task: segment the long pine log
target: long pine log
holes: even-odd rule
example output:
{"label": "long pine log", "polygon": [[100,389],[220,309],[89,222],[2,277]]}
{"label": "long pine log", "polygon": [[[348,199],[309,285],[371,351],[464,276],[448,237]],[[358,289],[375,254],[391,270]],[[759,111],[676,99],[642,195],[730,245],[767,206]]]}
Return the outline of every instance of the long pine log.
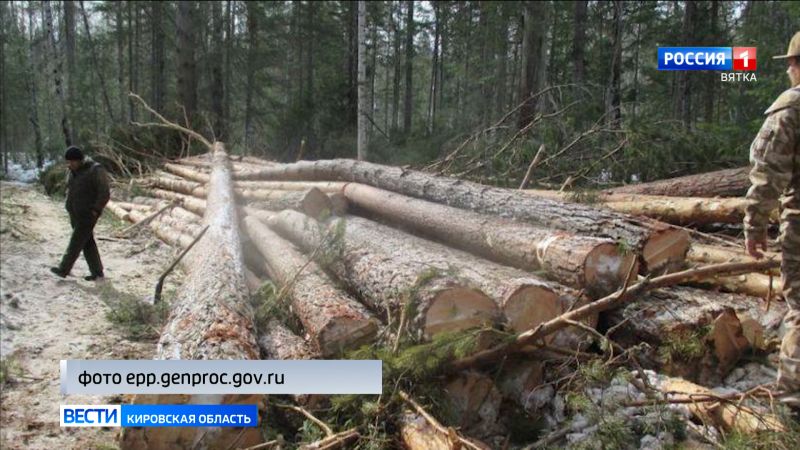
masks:
{"label": "long pine log", "polygon": [[391,191],[448,205],[530,222],[546,228],[552,228],[592,236],[604,237],[623,242],[642,254],[643,270],[650,271],[682,264],[689,244],[688,233],[652,220],[636,220],[631,217],[611,211],[580,204],[568,203],[534,197],[506,189],[490,187],[467,181],[436,176],[417,171],[346,159],[306,161],[269,167],[242,176],[247,179],[329,181],[353,181]]}
{"label": "long pine log", "polygon": [[611,240],[577,235],[566,232],[540,228],[523,222],[517,222],[409,197],[358,183],[347,183],[342,191],[350,203],[393,224],[399,224],[417,231],[426,236],[458,247],[497,262],[532,271],[542,270],[550,278],[566,285],[580,289],[584,289],[593,294],[606,294],[614,291],[622,285],[635,258],[632,253],[623,251]]}
{"label": "long pine log", "polygon": [[[187,277],[171,300],[171,310],[157,346],[156,359],[200,359],[217,360],[259,359],[260,353],[255,334],[253,313],[245,280],[238,223],[233,193],[229,162],[222,144],[217,142],[214,146],[213,158],[214,166],[209,179],[209,191],[203,223],[208,226],[207,232],[186,256]],[[124,449],[182,449],[189,445],[199,449],[222,448],[234,441],[244,447],[255,445],[263,441],[257,428],[241,430],[220,428],[211,433],[199,428],[165,428],[125,428],[120,438],[120,447]],[[134,403],[220,403],[263,404],[263,395],[226,395],[210,396],[182,395],[136,395]]]}
{"label": "long pine log", "polygon": [[310,334],[323,356],[332,356],[372,341],[376,335],[378,322],[364,307],[336,286],[318,266],[315,262],[302,255],[289,244],[254,217],[249,216],[244,218],[244,224],[252,242],[265,259],[270,270],[269,276],[287,295],[291,300],[292,310],[302,322],[306,332]]}

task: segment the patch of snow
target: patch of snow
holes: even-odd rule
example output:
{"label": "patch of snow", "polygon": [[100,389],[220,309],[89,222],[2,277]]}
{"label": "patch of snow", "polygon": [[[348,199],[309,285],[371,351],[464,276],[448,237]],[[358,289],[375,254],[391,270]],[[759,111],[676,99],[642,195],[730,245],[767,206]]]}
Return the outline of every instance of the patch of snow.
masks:
{"label": "patch of snow", "polygon": [[8,171],[3,173],[3,177],[7,180],[25,183],[32,183],[37,180],[41,172],[45,170],[50,166],[55,163],[55,160],[46,160],[41,170],[34,165],[36,164],[28,163],[21,163],[9,161],[8,167]]}

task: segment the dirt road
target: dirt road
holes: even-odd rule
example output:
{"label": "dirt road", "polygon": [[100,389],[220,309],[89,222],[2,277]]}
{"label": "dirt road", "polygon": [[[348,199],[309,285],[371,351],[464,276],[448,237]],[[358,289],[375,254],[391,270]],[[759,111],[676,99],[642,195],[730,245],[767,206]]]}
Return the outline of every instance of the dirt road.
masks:
{"label": "dirt road", "polygon": [[[144,298],[151,294],[157,277],[175,254],[174,250],[154,238],[146,231],[131,239],[113,239],[110,234],[126,225],[115,220],[109,212],[104,213],[96,229],[99,249],[106,269],[106,280],[98,283],[82,280],[89,270],[82,256],[67,279],[61,279],[50,273],[48,267],[57,264],[68,241],[70,230],[68,218],[62,203],[48,198],[36,186],[1,182],[0,188],[0,355],[3,361],[0,370],[2,388],[0,408],[0,449],[116,449],[114,428],[59,428],[59,405],[119,403],[120,398],[111,396],[61,396],[59,381],[59,362],[63,359],[151,359],[155,351],[155,330],[151,328],[151,337],[133,338],[129,329],[109,320],[108,315],[117,311],[121,299]],[[168,279],[167,285],[173,284],[177,279]]]}

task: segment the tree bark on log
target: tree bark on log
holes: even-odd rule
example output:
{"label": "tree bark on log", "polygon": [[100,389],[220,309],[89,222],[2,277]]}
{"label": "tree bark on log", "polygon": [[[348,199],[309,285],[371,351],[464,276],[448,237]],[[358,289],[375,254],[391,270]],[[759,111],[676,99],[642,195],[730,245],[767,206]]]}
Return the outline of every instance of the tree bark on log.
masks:
{"label": "tree bark on log", "polygon": [[749,173],[750,167],[742,167],[740,168],[728,169],[638,184],[634,184],[606,190],[609,193],[658,195],[682,197],[739,197],[744,195],[750,186]]}
{"label": "tree bark on log", "polygon": [[603,295],[617,290],[625,280],[635,256],[629,252],[622,252],[614,242],[610,240],[576,235],[539,228],[525,223],[517,222],[404,196],[358,183],[349,183],[343,189],[344,196],[353,204],[366,211],[390,222],[410,228],[432,238],[458,247],[494,261],[527,270],[543,270],[549,278],[569,286],[585,290],[594,295]]}
{"label": "tree bark on log", "polygon": [[[306,191],[235,188],[236,197],[256,208],[279,211],[285,209],[295,209],[315,218],[331,214],[333,210],[333,204],[326,194],[321,190],[315,187],[305,190]],[[203,199],[207,196],[207,190],[204,184],[196,182],[162,177],[155,177],[150,180],[152,185],[167,191]]]}
{"label": "tree bark on log", "polygon": [[[604,320],[609,327],[616,327],[616,332],[609,337],[624,345],[635,345],[644,341],[656,348],[650,357],[654,363],[663,364],[668,373],[692,379],[712,382],[720,380],[731,367],[722,365],[720,358],[725,359],[725,354],[715,354],[712,347],[722,339],[728,339],[724,334],[714,332],[714,321],[729,310],[735,311],[736,322],[742,323],[751,319],[756,320],[764,331],[776,335],[787,309],[783,303],[773,302],[769,311],[765,311],[765,303],[756,298],[733,294],[719,293],[688,287],[672,287],[653,291],[637,302],[628,304],[623,308],[606,312]],[[657,347],[664,347],[659,353]]]}
{"label": "tree bark on log", "polygon": [[266,328],[259,337],[258,342],[261,350],[265,359],[276,360],[299,360],[316,359],[320,358],[320,354],[316,351],[303,339],[294,333],[276,319],[271,319]]}
{"label": "tree bark on log", "polygon": [[134,198],[133,202],[129,202],[115,201],[115,204],[122,208],[126,210],[130,210],[149,211],[152,205],[147,204],[143,204],[139,202]]}
{"label": "tree bark on log", "polygon": [[[477,287],[494,299],[512,328],[518,331],[528,329],[559,315],[576,299],[577,295],[574,291],[554,283],[548,282],[522,271],[490,262],[451,248],[404,233],[392,228],[356,216],[347,216],[343,222],[334,219],[328,223],[328,230],[343,229],[341,235],[344,264],[337,271],[343,277],[352,277],[353,272],[371,273],[376,271],[370,260],[375,259],[383,261],[392,255],[396,262],[400,254],[423,263],[430,276],[449,273]],[[320,238],[316,223],[308,224],[309,219],[291,211],[284,211],[267,220],[278,232],[289,236],[307,251],[311,251]],[[382,290],[377,290],[365,280],[353,280],[349,284],[366,298],[380,299]],[[433,313],[443,319],[448,310],[434,308],[428,312],[427,322],[431,321]],[[447,308],[461,307],[454,304]]]}
{"label": "tree bark on log", "polygon": [[[725,198],[679,197],[615,193],[611,194],[607,192],[585,194],[585,201],[590,201],[604,207],[621,213],[648,217],[677,225],[704,225],[718,223],[727,223],[736,224],[741,223],[744,217],[747,201],[743,198]],[[526,194],[568,202],[582,202],[582,196],[578,193],[541,190],[524,190]],[[777,214],[773,218],[777,220]]]}
{"label": "tree bark on log", "polygon": [[[775,269],[766,274],[753,273],[732,277],[717,277],[704,280],[697,284],[703,286],[718,288],[724,291],[744,294],[764,298],[770,295],[776,298],[782,296],[782,282],[779,269]],[[696,264],[711,264],[729,262],[752,262],[756,260],[742,250],[735,250],[722,247],[692,243],[686,260]],[[765,257],[781,260],[781,253],[767,252]]]}
{"label": "tree bark on log", "polygon": [[[215,163],[209,182],[209,192],[204,222],[208,227],[205,235],[190,251],[185,262],[187,274],[184,284],[178,289],[172,301],[170,315],[162,331],[157,348],[156,359],[202,359],[217,360],[258,359],[260,354],[255,334],[252,309],[244,276],[240,239],[229,165],[223,146],[217,142],[214,146],[213,159]],[[126,428],[121,435],[120,444],[121,449],[182,449],[189,445],[199,449],[225,448],[233,442],[242,447],[255,445],[263,441],[257,428],[241,430],[226,428],[158,428]],[[216,403],[263,404],[264,395],[220,395],[206,396],[184,395],[137,395],[133,402],[148,404],[201,403]]]}
{"label": "tree bark on log", "polygon": [[413,317],[408,317],[409,329],[420,338],[428,338],[440,332],[460,330],[496,321],[499,316],[496,303],[472,283],[460,277],[458,273],[452,274],[430,260],[435,255],[421,247],[399,247],[386,244],[386,236],[371,229],[353,229],[349,222],[343,229],[333,226],[327,235],[314,220],[294,211],[287,210],[267,218],[269,226],[310,254],[320,247],[323,252],[321,259],[333,273],[374,310],[394,315],[409,304],[413,304]]}
{"label": "tree bark on log", "polygon": [[306,191],[279,191],[257,190],[237,190],[237,194],[242,198],[251,206],[255,208],[279,211],[286,209],[291,209],[300,211],[313,218],[319,218],[325,216],[330,216],[333,211],[333,205],[327,194],[316,188],[312,188]]}
{"label": "tree bark on log", "polygon": [[[182,248],[187,247],[194,240],[192,236],[182,233],[159,221],[153,221],[148,225],[155,235],[160,239],[170,245]],[[147,214],[137,211],[130,211],[127,215],[129,221],[136,223],[144,220],[147,216]],[[113,210],[111,211],[115,213],[117,213]]]}
{"label": "tree bark on log", "polygon": [[305,161],[265,168],[247,175],[246,179],[352,181],[439,203],[525,221],[547,228],[553,228],[585,235],[603,237],[621,241],[642,254],[643,263],[642,270],[650,271],[682,264],[689,244],[688,233],[651,220],[642,222],[621,214],[580,204],[566,203],[534,197],[506,189],[490,187],[467,181],[431,175],[416,171],[353,160],[338,159],[311,162]]}
{"label": "tree bark on log", "polygon": [[[738,249],[720,246],[702,244],[693,242],[687,254],[688,261],[700,264],[713,264],[729,262],[755,262],[755,259],[747,255],[743,247]],[[782,260],[781,253],[777,252],[764,252],[767,259],[771,259]],[[773,269],[772,273],[776,275],[780,274],[780,269]]]}
{"label": "tree bark on log", "polygon": [[193,213],[200,215],[205,215],[207,202],[201,199],[172,191],[161,189],[145,189],[144,192],[159,199],[170,200],[178,200],[180,205]]}
{"label": "tree bark on log", "polygon": [[279,190],[292,191],[305,191],[312,188],[316,188],[328,194],[340,192],[346,183],[342,182],[312,182],[290,181],[283,182],[279,181],[235,181],[233,186],[237,189]]}
{"label": "tree bark on log", "polygon": [[199,198],[205,198],[207,194],[206,184],[180,179],[174,179],[163,177],[154,177],[149,179],[150,185],[159,188]]}
{"label": "tree bark on log", "polygon": [[171,163],[164,164],[164,169],[169,172],[191,181],[202,183],[209,183],[210,175],[201,171],[183,165]]}
{"label": "tree bark on log", "polygon": [[245,228],[253,243],[265,259],[270,271],[270,278],[286,291],[291,300],[292,310],[301,321],[322,355],[326,357],[341,354],[343,350],[352,349],[372,341],[377,333],[378,322],[364,307],[341,290],[320,270],[316,263],[307,259],[255,217],[248,216],[244,220]]}
{"label": "tree bark on log", "polygon": [[124,221],[134,222],[130,215],[130,210],[125,208],[121,205],[113,201],[109,201],[106,206],[115,216]]}

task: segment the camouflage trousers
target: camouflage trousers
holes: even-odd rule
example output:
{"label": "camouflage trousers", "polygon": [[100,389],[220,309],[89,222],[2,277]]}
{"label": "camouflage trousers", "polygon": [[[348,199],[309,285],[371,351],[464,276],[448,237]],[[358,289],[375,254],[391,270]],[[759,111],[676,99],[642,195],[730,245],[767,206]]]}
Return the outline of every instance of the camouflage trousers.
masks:
{"label": "camouflage trousers", "polygon": [[783,294],[788,308],[788,312],[784,319],[785,332],[780,351],[780,359],[778,381],[778,386],[784,390],[792,392],[800,392],[800,221],[792,220],[788,221],[784,220],[781,227],[781,239],[782,253],[781,276],[783,287]]}

